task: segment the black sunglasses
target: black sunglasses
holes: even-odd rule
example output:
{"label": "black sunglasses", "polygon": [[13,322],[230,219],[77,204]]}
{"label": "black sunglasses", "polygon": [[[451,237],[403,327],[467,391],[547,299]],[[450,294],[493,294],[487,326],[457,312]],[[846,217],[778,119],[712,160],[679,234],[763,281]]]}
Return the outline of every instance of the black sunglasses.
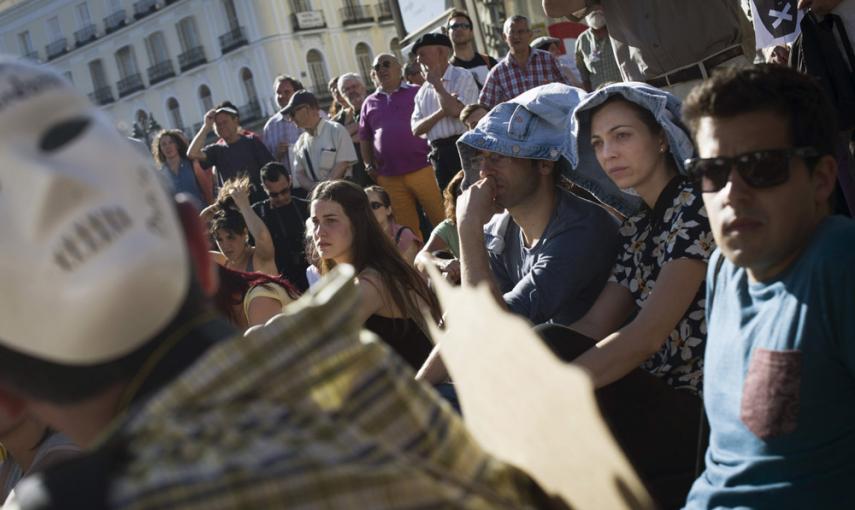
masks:
{"label": "black sunglasses", "polygon": [[386,207],[386,205],[380,202],[373,201],[369,202],[369,203],[372,210],[377,210]]}
{"label": "black sunglasses", "polygon": [[[817,158],[819,155],[815,148],[809,147],[758,151],[741,154],[733,157],[695,158],[685,160],[686,171],[690,177],[700,182],[702,192],[717,192],[726,185],[733,167],[739,172],[740,178],[753,188],[761,189],[776,186],[787,181],[789,177],[789,163],[791,158],[795,156],[808,160]],[[810,161],[806,161],[811,166]]]}
{"label": "black sunglasses", "polygon": [[384,68],[389,68],[393,65],[393,61],[391,60],[384,60],[386,61],[379,62],[373,66],[374,71],[379,71],[381,67]]}
{"label": "black sunglasses", "polygon": [[457,28],[471,29],[473,25],[466,23],[456,23],[448,25],[448,29],[450,30],[459,29]]}
{"label": "black sunglasses", "polygon": [[267,195],[271,198],[276,198],[280,196],[284,196],[290,192],[289,188],[278,192],[275,192],[267,191]]}

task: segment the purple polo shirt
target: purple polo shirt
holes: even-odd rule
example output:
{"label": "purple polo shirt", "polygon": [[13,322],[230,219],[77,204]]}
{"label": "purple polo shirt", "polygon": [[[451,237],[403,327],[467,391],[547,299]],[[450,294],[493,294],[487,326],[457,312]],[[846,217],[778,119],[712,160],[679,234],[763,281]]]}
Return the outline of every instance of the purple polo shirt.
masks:
{"label": "purple polo shirt", "polygon": [[402,83],[401,87],[390,95],[380,89],[368,96],[362,105],[359,124],[359,139],[365,141],[373,141],[376,171],[379,175],[390,176],[399,176],[413,172],[429,165],[427,157],[430,150],[426,140],[413,135],[410,126],[410,121],[414,108],[414,98],[420,87]]}

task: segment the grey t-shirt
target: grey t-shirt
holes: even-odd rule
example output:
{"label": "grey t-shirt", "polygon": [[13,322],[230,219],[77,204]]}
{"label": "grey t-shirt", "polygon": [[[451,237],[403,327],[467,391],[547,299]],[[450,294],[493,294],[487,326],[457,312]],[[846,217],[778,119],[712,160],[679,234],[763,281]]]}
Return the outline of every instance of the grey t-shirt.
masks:
{"label": "grey t-shirt", "polygon": [[603,7],[616,58],[625,81],[645,81],[703,60],[717,53],[742,43],[742,33],[739,16],[743,16],[737,0],[602,0]]}
{"label": "grey t-shirt", "polygon": [[506,303],[511,311],[525,317],[535,324],[550,322],[568,325],[583,316],[593,304],[608,279],[619,249],[618,221],[598,205],[579,198],[568,192],[559,189],[555,211],[540,240],[531,247],[526,247],[521,230],[507,212],[495,216],[485,227],[485,236],[491,268]]}

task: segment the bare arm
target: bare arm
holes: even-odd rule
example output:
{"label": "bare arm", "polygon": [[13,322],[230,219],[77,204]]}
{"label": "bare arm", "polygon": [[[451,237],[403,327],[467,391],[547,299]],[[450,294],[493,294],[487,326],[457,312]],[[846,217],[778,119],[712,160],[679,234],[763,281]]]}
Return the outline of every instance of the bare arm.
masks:
{"label": "bare arm", "polygon": [[706,266],[704,262],[693,259],[679,259],[668,262],[663,267],[656,281],[654,289],[634,320],[618,331],[611,334],[576,359],[574,363],[588,370],[597,388],[607,385],[621,378],[641,364],[659,349],[690,306],[705,276]]}
{"label": "bare arm", "polygon": [[265,264],[273,262],[275,253],[271,235],[265,224],[252,208],[249,202],[249,191],[247,186],[235,186],[228,192],[238,207],[243,217],[249,231],[255,240],[255,254],[259,259],[259,261]]}
{"label": "bare arm", "polygon": [[412,132],[414,136],[421,136],[425,135],[440,121],[447,116],[446,112],[441,108],[412,125]]}
{"label": "bare arm", "polygon": [[544,13],[549,17],[554,18],[560,18],[574,12],[586,8],[586,0],[542,0],[542,5]]}
{"label": "bare arm", "polygon": [[201,150],[204,146],[205,141],[212,128],[214,116],[214,110],[210,110],[205,115],[203,124],[199,131],[195,135],[188,148],[187,155],[188,159],[203,161],[207,161],[207,157],[203,151]]}
{"label": "bare arm", "polygon": [[272,297],[264,296],[260,296],[252,299],[247,308],[247,326],[262,325],[277,314],[282,313],[282,306],[292,302],[284,303]]}
{"label": "bare arm", "polygon": [[498,288],[489,263],[489,259],[485,245],[484,226],[492,216],[494,207],[495,183],[490,178],[485,178],[478,181],[465,191],[458,199],[456,210],[460,247],[461,282],[466,285],[473,286],[486,283],[500,305],[504,308],[506,304]]}
{"label": "bare arm", "polygon": [[636,307],[632,295],[626,288],[615,282],[607,282],[592,306],[585,315],[568,327],[593,339],[602,339],[620,328]]}
{"label": "bare arm", "polygon": [[432,233],[428,241],[416,255],[414,262],[414,267],[426,277],[428,276],[427,267],[432,266],[436,267],[446,279],[455,284],[460,284],[460,265],[458,259],[445,259],[437,257],[433,254],[434,252],[448,250],[446,242],[440,237]]}
{"label": "bare arm", "polygon": [[376,172],[373,145],[372,141],[368,140],[360,140],[360,151],[364,165],[365,165],[366,172],[372,180],[377,181],[377,174]]}

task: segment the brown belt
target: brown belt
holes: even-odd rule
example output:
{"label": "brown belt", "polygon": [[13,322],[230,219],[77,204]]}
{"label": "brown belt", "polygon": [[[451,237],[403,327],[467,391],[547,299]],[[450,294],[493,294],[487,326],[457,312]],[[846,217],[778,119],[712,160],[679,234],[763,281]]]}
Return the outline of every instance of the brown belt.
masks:
{"label": "brown belt", "polygon": [[731,59],[743,54],[742,46],[734,46],[710,57],[695,65],[659,76],[645,82],[655,87],[663,87],[679,83],[706,78],[712,69]]}

